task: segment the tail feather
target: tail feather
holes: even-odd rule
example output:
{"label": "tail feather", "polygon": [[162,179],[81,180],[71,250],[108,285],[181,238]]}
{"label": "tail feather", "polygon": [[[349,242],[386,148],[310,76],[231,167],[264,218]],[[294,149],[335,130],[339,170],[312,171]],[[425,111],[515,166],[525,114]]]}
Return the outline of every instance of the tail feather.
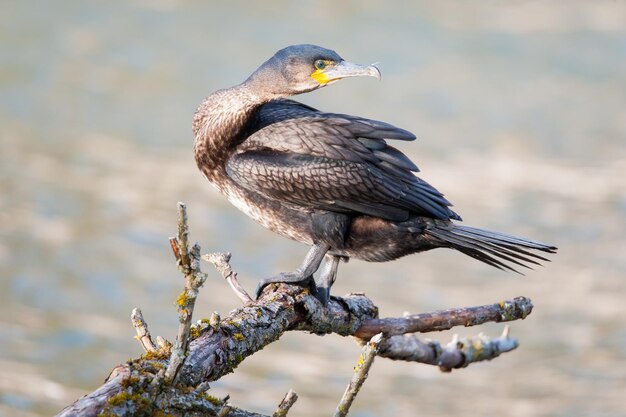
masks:
{"label": "tail feather", "polygon": [[[527,246],[521,245],[517,246],[513,244],[506,243],[485,237],[484,238],[484,245],[488,246],[492,249],[499,252],[513,256],[523,261],[539,265],[540,263],[530,257],[535,258],[543,261],[550,262],[550,260],[542,256],[521,248]],[[468,233],[461,229],[462,230],[455,230],[455,233],[469,239],[475,239],[475,235]],[[532,248],[537,249],[541,250],[541,248]]]}
{"label": "tail feather", "polygon": [[[452,234],[446,237],[446,241],[455,245],[455,249],[462,250],[463,253],[471,252],[479,254],[476,258],[480,260],[480,256],[488,256],[486,253],[490,254],[509,262],[524,267],[532,269],[533,268],[523,263],[523,261],[537,265],[539,265],[539,263],[531,259],[515,253],[514,250],[503,248],[491,243],[482,242],[478,244],[472,242],[471,238],[462,237],[458,238]],[[498,264],[503,268],[515,271],[513,268],[496,258],[490,257],[490,261]]]}
{"label": "tail feather", "polygon": [[447,223],[444,227],[437,224],[426,229],[427,233],[441,241],[447,246],[455,249],[471,257],[502,270],[508,270],[522,274],[510,264],[532,269],[531,265],[541,265],[538,260],[549,262],[549,259],[530,251],[539,251],[549,253],[556,253],[557,248],[540,242],[492,231]]}
{"label": "tail feather", "polygon": [[552,253],[555,253],[556,247],[532,240],[524,238],[521,238],[500,232],[498,232],[482,229],[466,226],[455,225],[455,229],[482,236],[488,238],[511,243]]}

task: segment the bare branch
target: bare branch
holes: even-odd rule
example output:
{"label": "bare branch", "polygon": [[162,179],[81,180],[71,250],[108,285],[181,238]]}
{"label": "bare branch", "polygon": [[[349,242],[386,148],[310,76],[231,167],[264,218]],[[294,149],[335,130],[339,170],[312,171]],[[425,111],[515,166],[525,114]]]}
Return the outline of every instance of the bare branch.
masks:
{"label": "bare branch", "polygon": [[[237,283],[235,275],[230,267],[228,254],[215,254],[207,256],[246,304],[221,319],[216,312],[207,320],[201,320],[191,333],[191,321],[197,295],[207,276],[200,270],[200,248],[196,243],[189,251],[186,206],[179,204],[178,236],[170,240],[180,269],[185,278],[185,287],[178,299],[179,327],[175,346],[158,336],[155,345],[139,310],[133,311],[133,322],[142,345],[148,354],[117,367],[101,387],[70,405],[59,414],[63,416],[95,416],[99,414],[122,416],[136,415],[139,409],[150,415],[157,411],[177,416],[206,414],[233,417],[267,417],[228,405],[225,399],[221,400],[208,396],[209,383],[233,371],[241,361],[279,338],[285,331],[298,330],[319,334],[334,333],[344,336],[353,336],[363,342],[379,332],[386,336],[378,345],[378,355],[392,359],[418,362],[438,366],[445,371],[467,366],[473,362],[492,359],[517,347],[517,341],[508,337],[508,328],[499,338],[490,339],[482,335],[465,339],[456,338],[444,347],[434,341],[422,342],[405,333],[436,331],[458,326],[472,326],[490,321],[499,322],[525,318],[532,310],[532,303],[524,297],[483,306],[452,309],[397,318],[378,319],[378,308],[364,294],[351,294],[341,298],[333,296],[326,308],[303,287],[273,283],[257,302],[250,302],[249,296]],[[288,404],[292,401],[288,395],[277,411],[288,410]]]}
{"label": "bare branch", "polygon": [[184,203],[180,202],[178,204],[178,230],[177,237],[179,246],[180,264],[185,268],[189,268],[190,266],[188,237],[189,233],[187,217],[186,206]]}
{"label": "bare branch", "polygon": [[173,253],[176,259],[178,264],[181,262],[180,254],[180,250],[177,238],[175,237],[170,237],[169,240],[170,245]]}
{"label": "bare branch", "polygon": [[170,351],[172,347],[172,346],[171,342],[170,342],[161,336],[157,336],[156,339],[156,344],[158,349],[161,350],[166,351]]}
{"label": "bare branch", "polygon": [[383,337],[382,332],[370,338],[372,339],[363,347],[362,352],[356,365],[352,379],[348,385],[334,413],[334,417],[345,417],[348,413],[351,406],[355,398],[368,375],[369,370],[378,352],[379,345]]}
{"label": "bare branch", "polygon": [[[181,371],[181,381],[188,385],[195,386],[204,380],[213,381],[230,372],[245,358],[277,339],[287,330],[304,330],[320,334],[335,333],[342,335],[358,335],[361,328],[376,316],[378,310],[366,296],[358,294],[352,294],[342,298],[333,297],[326,308],[322,307],[318,300],[300,287],[285,284],[273,285],[274,291],[266,291],[255,304],[247,305],[231,312],[229,316],[221,320],[217,330],[208,327],[202,331],[200,335],[190,343],[188,357]],[[470,325],[474,323],[488,321],[489,317],[484,317],[479,320],[465,320],[455,322],[449,325]],[[435,324],[435,330],[439,330],[439,319],[434,320],[436,313],[425,316],[432,316]],[[500,316],[491,317],[492,321],[501,321]],[[427,331],[427,326],[421,326],[422,331]],[[445,317],[448,311],[440,312]],[[482,307],[470,307],[475,310]]]}
{"label": "bare branch", "polygon": [[202,259],[211,263],[229,284],[235,293],[244,304],[251,303],[254,301],[240,284],[237,279],[237,274],[233,271],[229,262],[231,257],[231,253],[210,253],[202,256]]}
{"label": "bare branch", "polygon": [[[188,355],[179,373],[180,384],[196,387],[203,382],[217,380],[234,369],[242,360],[278,338],[287,330],[304,330],[319,333],[337,333],[343,335],[355,335],[364,323],[376,316],[377,309],[364,295],[354,294],[341,298],[332,298],[326,310],[309,292],[297,286],[280,284],[274,286],[274,292],[266,291],[258,303],[241,307],[233,311],[225,318],[202,330],[201,334],[190,343]],[[490,345],[484,337],[479,340],[483,347],[482,352],[493,352],[485,356],[475,355],[481,350],[477,349],[472,352],[467,349],[477,342],[472,339],[462,342],[463,349],[457,344],[457,348],[447,351],[435,342],[423,343],[407,336],[395,336],[382,341],[378,355],[393,359],[415,361],[451,369],[466,366],[473,361],[489,359],[509,349],[505,347],[515,345],[513,339],[497,340]],[[120,392],[120,380],[116,383],[110,381],[105,384],[112,396]]]}
{"label": "bare branch", "polygon": [[202,273],[200,266],[200,247],[197,243],[189,251],[188,237],[189,231],[188,229],[186,207],[183,203],[178,203],[178,228],[177,245],[179,249],[179,256],[177,259],[181,272],[185,275],[185,287],[177,301],[179,317],[179,326],[177,338],[171,352],[170,361],[164,375],[166,383],[173,383],[181,366],[185,359],[188,347],[192,315],[199,289],[203,284],[206,279],[206,274]]}
{"label": "bare branch", "polygon": [[439,342],[431,340],[424,342],[420,341],[413,335],[399,335],[383,340],[379,349],[379,356],[395,360],[410,361],[439,366],[442,371],[448,372],[454,369],[463,368],[474,362],[490,360],[502,354],[518,348],[518,342],[508,336],[508,325],[499,338],[491,339],[483,334],[470,338],[460,339],[455,335],[453,341],[442,347]]}
{"label": "bare branch", "polygon": [[474,326],[490,322],[503,322],[523,319],[531,313],[533,306],[529,298],[517,297],[512,300],[502,301],[498,303],[487,305],[444,310],[431,313],[416,314],[397,318],[374,319],[367,321],[353,336],[365,339],[369,338],[375,334],[381,332],[386,336],[391,336],[409,333],[438,331],[445,330],[458,326]]}
{"label": "bare branch", "polygon": [[145,352],[155,352],[157,348],[154,343],[150,334],[147,324],[144,319],[141,311],[138,307],[132,310],[131,319],[137,333],[136,337],[141,344]]}
{"label": "bare branch", "polygon": [[285,417],[288,413],[291,408],[298,398],[297,394],[291,388],[285,396],[279,405],[277,409],[273,414],[272,417]]}

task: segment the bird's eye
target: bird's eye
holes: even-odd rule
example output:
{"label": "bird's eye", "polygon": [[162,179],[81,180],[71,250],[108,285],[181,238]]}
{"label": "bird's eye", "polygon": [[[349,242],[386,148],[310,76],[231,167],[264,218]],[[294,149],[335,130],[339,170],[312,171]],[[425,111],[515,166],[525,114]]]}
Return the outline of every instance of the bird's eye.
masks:
{"label": "bird's eye", "polygon": [[324,60],[319,59],[314,62],[314,65],[317,70],[323,70],[327,67],[328,63]]}

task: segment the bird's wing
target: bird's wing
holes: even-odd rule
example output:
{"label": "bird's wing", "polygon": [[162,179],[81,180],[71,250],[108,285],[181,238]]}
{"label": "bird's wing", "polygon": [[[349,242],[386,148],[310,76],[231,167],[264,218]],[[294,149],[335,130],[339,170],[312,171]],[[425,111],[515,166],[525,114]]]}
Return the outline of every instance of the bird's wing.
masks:
{"label": "bird's wing", "polygon": [[242,187],[278,201],[303,208],[372,215],[391,220],[405,220],[413,213],[441,219],[460,219],[458,215],[449,209],[450,204],[441,193],[412,173],[419,170],[402,152],[386,144],[385,139],[411,140],[415,138],[411,133],[382,122],[351,116],[318,112],[314,109],[293,101],[282,100],[260,111],[257,125],[229,160],[226,167],[228,175]]}
{"label": "bird's wing", "polygon": [[343,114],[322,112],[312,107],[294,100],[286,99],[280,99],[268,103],[263,106],[252,129],[248,133],[249,136],[261,129],[270,125],[283,121],[302,118],[330,119],[335,118],[348,120],[354,122],[354,133],[361,133],[373,139],[391,139],[409,141],[417,139],[414,134],[406,130],[399,128],[387,123],[361,117]]}

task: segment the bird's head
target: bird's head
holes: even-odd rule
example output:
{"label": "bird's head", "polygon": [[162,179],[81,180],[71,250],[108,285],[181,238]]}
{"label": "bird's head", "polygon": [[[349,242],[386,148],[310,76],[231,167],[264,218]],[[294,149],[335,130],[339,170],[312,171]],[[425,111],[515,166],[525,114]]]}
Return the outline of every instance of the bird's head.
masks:
{"label": "bird's head", "polygon": [[366,65],[354,64],[346,61],[334,51],[317,46],[316,45],[293,45],[280,50],[273,56],[259,67],[248,79],[245,83],[257,92],[272,98],[279,98],[308,92],[331,84],[343,78],[361,76],[370,76],[380,79],[380,72],[375,65]]}

